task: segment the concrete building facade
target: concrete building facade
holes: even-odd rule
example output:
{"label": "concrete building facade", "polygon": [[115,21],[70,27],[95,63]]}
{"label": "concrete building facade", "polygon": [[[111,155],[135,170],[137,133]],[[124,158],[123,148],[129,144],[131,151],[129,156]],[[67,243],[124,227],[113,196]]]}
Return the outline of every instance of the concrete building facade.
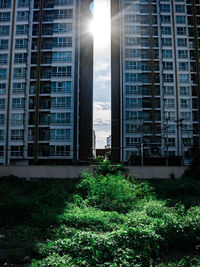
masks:
{"label": "concrete building facade", "polygon": [[132,157],[150,157],[161,158],[180,157],[183,161],[190,158],[195,149],[199,149],[200,117],[199,101],[200,97],[200,65],[199,61],[200,43],[200,0],[113,0],[111,2],[112,18],[111,72],[112,82],[112,160],[126,162]]}
{"label": "concrete building facade", "polygon": [[92,120],[93,54],[93,39],[88,29],[89,20],[91,20],[90,1],[86,0],[0,0],[0,164],[64,164],[82,161],[87,162],[92,154]]}

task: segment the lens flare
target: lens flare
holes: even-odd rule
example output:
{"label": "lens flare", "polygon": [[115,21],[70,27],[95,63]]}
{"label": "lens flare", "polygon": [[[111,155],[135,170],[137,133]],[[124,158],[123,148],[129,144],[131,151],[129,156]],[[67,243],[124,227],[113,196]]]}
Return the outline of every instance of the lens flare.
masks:
{"label": "lens flare", "polygon": [[111,30],[110,21],[110,7],[108,3],[103,1],[96,1],[94,2],[93,19],[89,27],[91,33],[93,34],[95,47],[99,49],[101,49],[107,47],[110,41],[110,28]]}

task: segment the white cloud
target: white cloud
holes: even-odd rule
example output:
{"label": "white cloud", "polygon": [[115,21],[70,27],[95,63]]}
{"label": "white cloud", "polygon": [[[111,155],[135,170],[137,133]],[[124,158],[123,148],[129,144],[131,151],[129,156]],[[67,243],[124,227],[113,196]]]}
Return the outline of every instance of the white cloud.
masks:
{"label": "white cloud", "polygon": [[99,75],[96,75],[94,81],[95,82],[102,82],[111,81],[111,79],[109,73],[106,75],[101,75],[103,74]]}
{"label": "white cloud", "polygon": [[110,102],[94,102],[94,131],[95,129],[97,143],[96,144],[97,148],[104,148],[106,144],[106,136],[107,138],[110,134],[111,130],[111,106]]}
{"label": "white cloud", "polygon": [[110,65],[109,61],[104,60],[106,61],[104,61],[101,60],[97,61],[94,67],[94,71],[98,73],[100,71],[110,71]]}

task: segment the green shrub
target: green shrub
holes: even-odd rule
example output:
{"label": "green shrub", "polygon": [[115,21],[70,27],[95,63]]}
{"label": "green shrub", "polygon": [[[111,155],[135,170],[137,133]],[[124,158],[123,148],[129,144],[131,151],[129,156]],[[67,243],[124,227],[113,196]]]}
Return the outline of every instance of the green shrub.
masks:
{"label": "green shrub", "polygon": [[97,169],[96,167],[96,173],[98,174],[105,175],[103,176],[110,174],[122,174],[125,170],[125,168],[120,164],[115,165],[111,165],[110,161],[108,160],[104,160],[98,167]]}
{"label": "green shrub", "polygon": [[75,266],[71,258],[67,255],[65,255],[61,257],[59,254],[53,253],[53,254],[41,260],[33,260],[30,266],[31,267],[48,267],[46,266],[53,267],[75,267]]}
{"label": "green shrub", "polygon": [[69,255],[73,259],[77,266],[106,266],[107,263],[111,262],[117,264],[117,266],[128,262],[130,266],[134,263],[139,263],[144,265],[142,266],[148,266],[152,262],[151,258],[153,255],[157,255],[159,247],[158,245],[160,238],[157,234],[147,227],[140,227],[132,228],[131,227],[115,231],[105,234],[94,234],[90,232],[78,231],[71,238],[61,239],[56,240],[49,243],[41,246],[40,250],[40,254],[44,257],[53,253],[57,253],[62,256],[63,255]]}
{"label": "green shrub", "polygon": [[200,257],[195,255],[192,256],[190,255],[191,256],[176,257],[176,259],[170,260],[170,259],[165,263],[156,264],[155,267],[167,267],[165,266],[170,267],[195,267],[200,266]]}
{"label": "green shrub", "polygon": [[121,212],[125,212],[129,210],[133,207],[134,203],[136,200],[136,196],[134,192],[134,188],[132,184],[128,181],[120,174],[116,175],[105,175],[107,176],[99,175],[93,175],[86,172],[82,174],[83,178],[78,187],[79,192],[88,200],[88,203],[104,210],[116,211]]}
{"label": "green shrub", "polygon": [[85,207],[83,208],[75,207],[68,210],[64,213],[65,214],[60,215],[60,219],[61,223],[67,225],[65,226],[72,227],[78,229],[89,229],[95,231],[111,231],[118,228],[125,220],[125,216],[120,214],[116,212],[104,212],[91,207]]}

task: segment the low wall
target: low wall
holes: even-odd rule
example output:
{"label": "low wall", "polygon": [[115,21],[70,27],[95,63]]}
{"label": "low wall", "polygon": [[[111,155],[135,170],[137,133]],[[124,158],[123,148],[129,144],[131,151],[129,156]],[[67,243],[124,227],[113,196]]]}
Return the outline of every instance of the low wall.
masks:
{"label": "low wall", "polygon": [[[82,172],[82,171],[87,169],[93,171],[94,168],[89,166],[56,166],[41,165],[37,166],[0,166],[0,177],[6,176],[13,175],[23,178],[29,179],[40,178],[77,178]],[[139,166],[133,167],[126,167],[128,175],[132,175],[137,178],[148,178],[146,179],[153,178],[170,178],[170,174],[174,174],[175,178],[180,178],[186,168],[181,166],[143,166],[145,167]]]}
{"label": "low wall", "polygon": [[143,178],[147,179],[154,178],[159,178],[161,179],[170,178],[171,174],[173,174],[175,178],[180,178],[183,174],[186,168],[187,167],[181,166],[140,166],[137,166],[133,167],[128,167],[127,169],[127,173],[128,175],[132,175],[137,178]]}

